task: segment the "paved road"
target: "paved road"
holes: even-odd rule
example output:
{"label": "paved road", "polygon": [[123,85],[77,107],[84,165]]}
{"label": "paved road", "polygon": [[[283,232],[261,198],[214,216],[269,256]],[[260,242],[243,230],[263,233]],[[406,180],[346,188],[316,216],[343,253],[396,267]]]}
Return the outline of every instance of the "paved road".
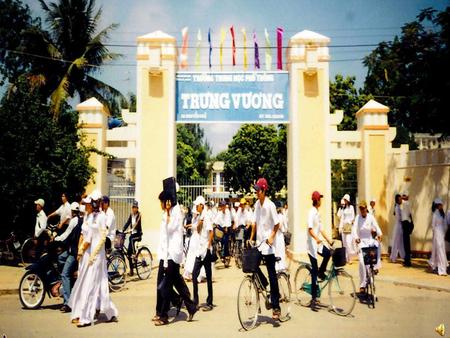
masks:
{"label": "paved road", "polygon": [[[164,327],[155,327],[150,320],[154,313],[155,299],[155,276],[146,281],[132,281],[127,284],[128,289],[111,295],[119,310],[119,323],[99,323],[91,327],[79,329],[69,323],[69,316],[58,311],[60,300],[45,299],[43,309],[30,311],[22,309],[17,295],[0,295],[0,333],[10,337],[101,337],[184,337],[334,337],[437,337],[434,328],[442,322],[450,330],[450,293],[426,290],[394,285],[390,282],[378,282],[378,290],[379,300],[376,309],[369,309],[365,304],[357,304],[351,317],[343,318],[330,313],[325,308],[316,313],[305,308],[292,304],[292,320],[281,324],[273,322],[270,318],[270,312],[263,310],[259,326],[250,332],[242,332],[237,316],[236,305],[237,290],[243,274],[234,267],[227,269],[220,269],[220,264],[214,273],[214,301],[217,306],[212,312],[199,312],[195,317],[193,322],[186,322],[186,311],[182,312],[174,322]],[[201,300],[206,298],[206,284],[200,284]],[[356,276],[357,263],[348,268],[351,273]]]}

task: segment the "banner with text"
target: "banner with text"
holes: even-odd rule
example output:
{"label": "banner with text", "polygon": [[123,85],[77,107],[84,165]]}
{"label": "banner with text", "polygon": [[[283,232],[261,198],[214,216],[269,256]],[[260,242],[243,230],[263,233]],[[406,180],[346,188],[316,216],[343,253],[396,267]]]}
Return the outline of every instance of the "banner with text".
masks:
{"label": "banner with text", "polygon": [[289,123],[288,111],[289,107],[288,97],[289,93],[288,89],[289,83],[288,72],[212,72],[202,73],[178,72],[176,76],[176,123],[206,123],[210,122],[243,123]]}

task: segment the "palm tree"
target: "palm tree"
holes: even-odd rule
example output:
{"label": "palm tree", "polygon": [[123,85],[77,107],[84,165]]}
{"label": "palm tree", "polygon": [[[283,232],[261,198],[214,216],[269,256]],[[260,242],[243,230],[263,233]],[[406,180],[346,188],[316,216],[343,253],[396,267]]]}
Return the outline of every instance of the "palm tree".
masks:
{"label": "palm tree", "polygon": [[104,63],[117,59],[121,55],[110,52],[104,43],[109,37],[110,32],[119,26],[116,24],[112,24],[98,32],[98,26],[102,12],[101,8],[95,11],[95,0],[59,0],[48,4],[43,0],[39,0],[46,17],[45,17],[49,30],[35,29],[29,33],[33,38],[33,49],[45,50],[50,59],[43,63],[43,69],[39,70],[44,74],[46,86],[49,90],[54,116],[58,116],[61,105],[68,97],[74,97],[77,93],[82,102],[91,96],[95,97],[107,107],[112,114],[116,113],[120,105],[120,100],[126,99],[118,90],[95,78],[93,74],[98,73]]}

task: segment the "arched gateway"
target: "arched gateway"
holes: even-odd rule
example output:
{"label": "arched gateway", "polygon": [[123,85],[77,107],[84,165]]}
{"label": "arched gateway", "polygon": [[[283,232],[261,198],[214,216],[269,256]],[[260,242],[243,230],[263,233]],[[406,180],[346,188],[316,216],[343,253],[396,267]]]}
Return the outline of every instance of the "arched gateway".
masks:
{"label": "arched gateway", "polygon": [[[306,244],[306,224],[307,212],[311,205],[311,191],[318,190],[324,194],[322,213],[324,225],[331,225],[331,159],[358,159],[358,195],[360,199],[376,198],[378,202],[377,216],[381,227],[385,231],[387,226],[386,179],[387,163],[385,155],[391,151],[391,142],[395,136],[395,128],[389,128],[387,121],[388,108],[374,101],[370,101],[357,113],[358,131],[337,131],[337,126],[343,118],[342,110],[330,115],[329,96],[329,37],[305,30],[293,36],[289,41],[287,56],[288,72],[257,72],[197,73],[177,72],[177,59],[176,38],[159,31],[154,32],[137,38],[137,117],[135,130],[136,188],[136,197],[140,202],[141,212],[145,215],[144,240],[156,249],[161,213],[157,197],[162,188],[161,180],[169,176],[176,176],[176,122],[230,121],[229,117],[207,112],[228,110],[233,115],[246,116],[243,122],[270,123],[288,123],[288,194],[290,227],[293,231],[293,251],[304,252]],[[105,149],[104,110],[91,102],[79,104],[80,119],[88,139],[100,149]],[[97,159],[99,165],[96,183],[104,190],[105,164]],[[250,117],[243,113],[247,110],[254,114]]]}

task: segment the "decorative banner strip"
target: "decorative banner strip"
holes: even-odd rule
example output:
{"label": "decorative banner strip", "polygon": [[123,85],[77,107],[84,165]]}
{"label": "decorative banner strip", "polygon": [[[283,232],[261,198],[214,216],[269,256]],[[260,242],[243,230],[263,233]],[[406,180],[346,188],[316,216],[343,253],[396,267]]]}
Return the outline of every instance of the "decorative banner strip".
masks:
{"label": "decorative banner strip", "polygon": [[198,29],[197,38],[197,43],[196,56],[195,65],[196,63],[196,68],[199,69],[200,65],[200,54],[201,42],[202,38],[201,31],[202,30]]}
{"label": "decorative banner strip", "polygon": [[244,29],[243,27],[241,31],[243,35],[243,63],[244,71],[247,70],[248,66],[247,53],[247,45],[246,47],[247,40],[245,27]]}
{"label": "decorative banner strip", "polygon": [[211,35],[211,31],[210,27],[208,31],[208,35],[209,51],[209,67],[211,70],[211,60],[212,50]]}
{"label": "decorative banner strip", "polygon": [[182,40],[183,40],[182,44],[182,48],[180,58],[180,64],[182,69],[187,68],[187,60],[188,54],[187,56],[188,40],[188,27],[184,27],[182,30]]}
{"label": "decorative banner strip", "polygon": [[221,32],[220,49],[220,67],[222,71],[223,65],[223,45],[226,35],[226,30],[223,28],[221,28]]}
{"label": "decorative banner strip", "polygon": [[236,64],[236,47],[235,40],[234,27],[232,26],[231,25],[230,30],[232,38],[232,63],[234,67]]}
{"label": "decorative banner strip", "polygon": [[258,46],[256,35],[256,34],[255,30],[253,34],[254,44],[254,61],[255,69],[260,69],[259,51]]}
{"label": "decorative banner strip", "polygon": [[282,49],[283,31],[284,33],[283,28],[278,27],[277,30],[277,68],[278,70],[282,70],[283,69],[282,56]]}
{"label": "decorative banner strip", "polygon": [[271,44],[269,39],[269,35],[267,29],[264,30],[265,34],[266,49],[265,54],[265,60],[266,70],[269,71],[271,70],[272,58],[271,48]]}

